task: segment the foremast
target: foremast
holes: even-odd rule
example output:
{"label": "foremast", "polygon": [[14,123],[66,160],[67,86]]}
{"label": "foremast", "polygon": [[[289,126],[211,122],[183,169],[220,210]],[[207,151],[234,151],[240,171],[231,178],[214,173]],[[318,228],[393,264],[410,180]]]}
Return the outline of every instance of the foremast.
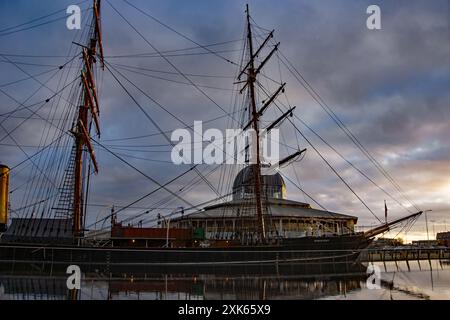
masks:
{"label": "foremast", "polygon": [[83,222],[85,214],[83,206],[88,188],[89,172],[84,175],[84,169],[86,160],[85,153],[89,154],[95,173],[98,173],[98,167],[91,141],[90,130],[93,121],[95,127],[97,136],[100,136],[99,113],[99,105],[94,74],[94,68],[97,61],[97,49],[100,53],[99,55],[103,69],[103,53],[100,18],[100,0],[93,0],[93,21],[89,37],[89,42],[87,46],[82,46],[82,52],[83,62],[80,79],[81,79],[81,105],[79,106],[78,113],[72,132],[74,137],[75,159],[74,169],[73,210],[73,231],[75,238],[79,238],[83,236],[84,232]]}

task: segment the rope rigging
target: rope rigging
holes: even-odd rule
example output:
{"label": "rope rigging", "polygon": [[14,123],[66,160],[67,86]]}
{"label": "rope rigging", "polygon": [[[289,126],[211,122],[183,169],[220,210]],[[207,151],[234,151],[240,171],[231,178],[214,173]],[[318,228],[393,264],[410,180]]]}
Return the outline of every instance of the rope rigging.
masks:
{"label": "rope rigging", "polygon": [[[164,134],[168,134],[174,131],[176,129],[172,129],[170,130],[166,130],[162,132],[157,132],[144,135],[120,138],[107,139],[103,139],[104,142],[110,142],[123,141],[140,139],[154,136],[158,136]],[[206,123],[207,123],[215,121],[229,116],[229,114],[224,114],[226,115],[221,115],[201,122]],[[194,125],[187,125],[182,128],[184,129],[192,129]],[[234,112],[231,113],[234,114],[241,111],[242,110],[238,110]]]}
{"label": "rope rigging", "polygon": [[[292,73],[294,72],[286,64],[288,63],[295,71],[305,83],[303,85],[307,91],[316,101],[338,125],[341,130],[345,131],[347,136],[351,139],[369,160],[394,186],[402,197],[406,199],[412,206],[413,204],[404,194],[397,183],[393,179],[386,170],[381,167],[377,160],[373,158],[367,150],[331,109],[323,100],[320,96],[304,78],[280,50],[280,54],[287,62],[287,63],[280,58],[279,61]],[[304,125],[316,136],[329,147],[341,158],[362,175],[380,190],[388,196],[404,209],[411,213],[411,210],[410,210],[391,194],[381,187],[372,179],[365,174],[362,170],[358,168],[327,142],[315,131],[309,126],[296,114],[293,116]],[[294,74],[295,78],[299,81],[299,77]],[[285,96],[287,101],[287,95]]]}
{"label": "rope rigging", "polygon": [[[162,185],[158,183],[159,187],[144,195],[135,200],[129,204],[119,209],[118,211],[114,212],[114,214],[120,213],[121,211],[125,210],[130,207],[139,202],[152,195],[158,191],[162,189],[164,189],[167,191],[166,187],[170,184],[182,177],[194,169],[197,165],[195,165],[190,168],[179,175],[170,180],[164,184]],[[96,224],[98,221],[94,223],[89,225],[88,228]],[[185,202],[189,205],[192,206],[189,202],[187,202],[182,199]],[[103,219],[106,219],[112,216],[112,214],[107,217]],[[173,195],[176,193],[169,192]]]}
{"label": "rope rigging", "polygon": [[[126,67],[116,66],[116,68],[130,72],[136,74],[151,78],[165,81],[173,83],[181,84],[190,86],[193,84],[186,82],[180,81],[172,79],[165,78],[160,76],[157,76],[142,72],[136,70],[130,69]],[[196,84],[197,87],[203,88],[219,90],[224,91],[234,91],[232,90],[234,89],[217,87],[209,85],[202,85]]]}
{"label": "rope rigging", "polygon": [[[295,129],[312,148],[332,171],[342,182],[355,196],[377,220],[381,223],[381,221],[378,217],[370,208],[366,203],[356,192],[349,184],[339,173],[331,164],[314,145],[293,122],[289,117],[285,119],[287,119]],[[279,106],[275,103],[274,103],[281,112],[283,112]]]}
{"label": "rope rigging", "polygon": [[[65,19],[67,19],[66,12],[66,8],[64,8],[49,14],[33,19],[27,22],[0,30],[0,37],[6,36],[29,30],[42,26],[55,22]],[[65,14],[61,17],[55,18],[50,20],[29,26],[21,28],[19,28],[19,27],[34,23],[35,22],[39,21],[57,14],[61,12]],[[81,12],[86,12],[91,8],[86,8],[81,10]],[[89,0],[85,0],[78,3],[76,4],[78,5],[83,4],[83,3],[88,1]],[[17,30],[12,30],[15,29]]]}
{"label": "rope rigging", "polygon": [[[140,9],[126,0],[123,0],[124,2],[138,11],[147,17],[175,33],[198,46],[215,55],[221,59],[225,61],[234,65],[238,65],[236,63],[229,59],[219,54],[212,51],[206,46],[203,45],[199,43],[187,36],[171,27],[161,21],[148,13]],[[107,0],[108,3],[112,6],[110,2]]]}
{"label": "rope rigging", "polygon": [[[139,209],[134,205],[162,190],[169,194],[162,199],[156,200],[154,205],[138,208],[146,210],[125,218],[122,222],[133,221],[159,208],[174,209],[165,205],[180,200],[189,207],[177,210],[163,216],[167,218],[193,209],[198,210],[202,205],[224,199],[233,194],[229,189],[236,169],[229,166],[217,166],[205,174],[196,164],[165,183],[161,183],[128,161],[124,157],[155,162],[172,163],[164,160],[146,158],[123,152],[166,153],[171,150],[140,150],[131,148],[150,148],[175,146],[168,134],[173,130],[164,130],[125,85],[123,79],[159,108],[182,124],[184,128],[194,130],[192,125],[188,125],[181,116],[176,115],[133,82],[120,70],[164,81],[191,86],[222,112],[220,116],[204,121],[204,123],[226,118],[229,127],[241,127],[253,117],[250,108],[251,99],[259,105],[271,97],[268,89],[259,81],[255,80],[256,94],[252,97],[237,94],[238,90],[198,84],[190,78],[194,77],[211,79],[216,78],[223,79],[238,78],[238,74],[248,56],[248,44],[245,38],[206,45],[202,45],[164,23],[127,1],[123,1],[147,17],[196,45],[196,47],[162,51],[158,50],[110,1],[106,0],[112,8],[154,52],[123,55],[102,56],[94,53],[102,62],[107,71],[155,128],[157,132],[135,136],[108,139],[101,142],[91,137],[87,142],[93,142],[105,152],[111,155],[158,186],[151,191],[106,217],[89,224],[84,220],[84,228],[89,228],[115,214],[124,212],[128,209]],[[0,126],[7,134],[0,138],[0,146],[16,146],[27,158],[11,168],[12,170],[27,162],[31,164],[32,179],[22,185],[27,185],[21,204],[14,212],[21,213],[20,217],[51,217],[66,178],[62,168],[71,163],[73,155],[64,150],[70,145],[72,137],[67,133],[77,125],[77,108],[84,103],[83,90],[78,83],[80,76],[68,81],[71,68],[83,69],[77,65],[73,66],[75,60],[81,54],[72,54],[73,45],[69,51],[70,60],[58,66],[10,60],[10,57],[27,58],[54,58],[63,56],[39,55],[0,54],[2,63],[9,63],[28,76],[0,85],[0,92],[17,103],[16,108],[12,111],[1,114]],[[396,187],[397,191],[414,206],[394,179],[369,152],[323,100],[317,92],[280,50],[274,40],[269,40],[274,44],[265,48],[271,51],[275,50],[280,74],[280,81],[276,80],[259,71],[266,61],[258,57],[249,57],[260,63],[257,73],[268,83],[284,86],[281,75],[281,64],[289,71],[337,125],[388,181]],[[211,54],[237,67],[234,76],[192,73],[185,73],[168,57],[198,55]],[[295,130],[297,148],[288,146],[283,137],[279,144],[294,150],[300,150],[299,136],[306,141],[339,179],[380,223],[382,222],[366,203],[323,154],[288,116],[279,123],[287,119]],[[32,119],[43,119],[45,125],[38,145],[33,146],[21,144],[12,134],[26,122]],[[349,160],[299,117],[295,114],[294,119],[298,121],[323,143],[366,179],[397,203],[410,212],[406,207]],[[175,71],[162,70],[117,63],[111,63],[108,59],[149,58],[160,57]],[[21,103],[1,88],[31,79],[38,83],[40,87]],[[203,181],[216,195],[215,199],[195,205],[185,199],[184,194]],[[232,91],[228,111],[201,88]],[[161,135],[169,144],[144,145],[108,144],[108,142],[125,141],[146,138]],[[0,36],[34,28],[57,20],[55,19],[21,29],[16,29],[57,14],[60,10],[50,14],[16,26],[0,30]],[[95,165],[95,161],[84,153],[82,173],[87,181],[84,203],[86,207],[96,205],[88,203],[89,189],[89,178],[92,174],[91,165]],[[291,163],[297,182],[279,172],[288,181],[326,212],[331,213],[303,189],[292,161]],[[169,186],[192,171],[197,174],[178,191],[172,191]],[[32,104],[25,104],[43,88],[49,90],[52,94],[49,98]],[[291,107],[287,95],[283,90],[287,105],[281,102],[280,97],[275,96],[273,103],[282,114]],[[52,68],[35,74],[31,74],[19,65],[47,66]],[[209,48],[235,42],[242,43],[242,48],[237,50],[233,49],[213,50]],[[240,62],[235,62],[220,54],[242,50]],[[3,124],[8,118],[24,120],[8,131]],[[250,39],[264,39],[269,31],[254,24],[265,33],[258,33]],[[217,186],[207,178],[220,169]],[[49,83],[56,75],[60,76],[56,90],[51,89]],[[80,38],[84,36],[89,39],[89,35],[95,28],[93,22],[89,26],[87,21],[88,33],[82,33]],[[185,81],[162,77],[154,74],[161,74],[182,77]],[[23,148],[36,147],[40,149],[34,154],[28,154]],[[28,111],[30,115],[22,117],[15,115],[22,110]],[[46,81],[38,78],[53,72],[52,76]],[[15,144],[1,144],[6,138],[10,138]],[[89,133],[92,125],[91,118],[85,125]],[[241,209],[254,203],[249,200],[241,205]],[[39,114],[48,107],[47,117]],[[195,49],[202,49],[207,52],[187,52]],[[159,220],[152,217],[145,222],[153,222]],[[270,219],[272,214],[269,207],[266,212]],[[10,192],[21,190],[22,184]],[[65,95],[66,88],[70,88],[69,96]],[[94,78],[100,76],[98,72],[93,73]],[[221,217],[225,220],[225,207]],[[261,44],[256,40],[254,44]],[[266,123],[261,120],[261,125]]]}
{"label": "rope rigging", "polygon": [[[294,114],[294,118],[295,118],[299,121],[311,132],[342,159],[353,168],[360,174],[375,186],[407,211],[410,213],[413,213],[399,201],[395,198],[366,174],[362,170],[357,167],[350,161],[346,158],[334,147],[329,143],[311,127],[304,122],[297,114]],[[268,95],[267,91],[261,86],[264,92]],[[278,104],[275,101],[275,105],[280,108]],[[288,108],[282,104],[281,105]]]}
{"label": "rope rigging", "polygon": [[[106,0],[107,2],[120,17],[139,35],[154,51],[158,53],[158,55],[162,58],[177,72],[186,80],[193,86],[204,96],[216,106],[226,114],[229,113],[213,99],[207,94],[199,87],[185,74],[173,63],[160,51],[134,26],[131,22],[127,19],[112,5],[110,1]],[[196,44],[200,46],[197,42]]]}
{"label": "rope rigging", "polygon": [[[71,54],[73,46],[71,46],[66,57],[67,61],[62,68],[58,68],[58,71],[62,70],[59,77],[56,90],[51,89],[45,84],[40,87],[45,87],[54,94],[45,100],[43,104],[48,104],[48,113],[42,135],[41,135],[39,144],[42,148],[31,157],[37,157],[37,162],[48,174],[52,181],[62,181],[65,172],[61,168],[66,162],[70,155],[66,151],[61,152],[59,147],[66,146],[70,143],[71,137],[67,131],[70,120],[75,110],[73,102],[76,96],[78,75],[73,81],[69,81],[72,66],[78,54]],[[59,197],[59,189],[60,183],[51,184],[33,167],[31,174],[30,172],[31,179],[27,184],[26,188],[23,192],[21,204],[19,207],[22,212],[19,216],[23,218],[37,218],[42,219],[52,215],[52,208],[49,201],[39,202],[35,202],[39,199],[54,199]],[[71,88],[67,99],[62,93],[67,88]],[[20,227],[18,235],[24,235],[27,229]],[[79,36],[82,37],[86,32],[76,33],[74,40]],[[55,117],[57,112],[61,112],[64,117]],[[35,201],[34,207],[25,205],[32,203]],[[58,119],[56,123],[47,120]],[[49,139],[52,139],[50,144],[45,144]],[[45,227],[50,223],[48,219],[45,223]],[[32,111],[32,115],[35,114],[31,109],[27,111]],[[56,139],[55,137],[61,132],[61,133]],[[38,225],[42,224],[40,219]],[[38,79],[38,83],[43,84]],[[49,130],[52,128],[58,130]],[[42,152],[46,150],[50,152]],[[63,105],[61,101],[65,102]]]}
{"label": "rope rigging", "polygon": [[[350,139],[357,147],[382,174],[396,188],[400,195],[418,210],[420,211],[404,194],[400,187],[381,165],[376,159],[374,159],[368,151],[332,110],[323,100],[322,98],[304,77],[300,73],[280,50],[277,51],[281,57],[277,60],[282,63],[285,67],[306,90],[315,101],[319,104],[338,126]],[[342,154],[338,153],[336,149],[330,145],[313,131],[312,132],[316,135],[326,144],[350,165],[391,198],[409,212],[411,212],[406,207],[380,187],[371,179],[359,169],[354,166],[351,162],[342,156]],[[265,31],[269,32],[270,30],[262,28],[256,25],[259,28]],[[302,121],[296,114],[295,116],[298,120]],[[271,41],[274,45],[276,41],[272,39]],[[308,129],[312,129],[309,126]]]}
{"label": "rope rigging", "polygon": [[[139,103],[131,94],[129,91],[112,71],[113,67],[105,61],[105,66],[106,68],[117,82],[118,82],[121,87],[138,107],[144,114],[145,116],[155,127],[161,134],[163,130],[149,114]],[[136,88],[142,93],[159,107],[161,108],[183,124],[186,125],[182,120],[169,111],[154,99],[138,87],[121,73],[119,71],[115,70],[121,76]],[[217,191],[207,179],[204,179],[208,186],[217,194],[219,193]],[[164,138],[171,144],[174,145],[172,141],[166,134],[162,134]],[[201,173],[195,168],[196,173],[201,176]]]}
{"label": "rope rigging", "polygon": [[395,180],[369,152],[356,137],[340,119],[334,112],[324,101],[320,95],[312,87],[305,79],[301,74],[284,55],[280,49],[280,54],[283,58],[281,61],[285,66],[291,74],[293,74],[296,79],[306,90],[310,95],[338,126],[345,134],[356,146],[369,160],[382,175],[396,188],[400,195],[404,198],[415,208],[419,211],[421,210],[409,199],[405,195],[401,188]]}

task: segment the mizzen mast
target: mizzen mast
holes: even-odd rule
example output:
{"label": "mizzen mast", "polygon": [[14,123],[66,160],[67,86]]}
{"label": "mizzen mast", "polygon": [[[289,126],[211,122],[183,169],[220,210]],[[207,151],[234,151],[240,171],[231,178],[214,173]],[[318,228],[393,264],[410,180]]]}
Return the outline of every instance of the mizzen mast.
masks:
{"label": "mizzen mast", "polygon": [[99,113],[99,106],[93,70],[94,65],[97,61],[96,57],[98,49],[100,53],[100,58],[103,68],[103,51],[101,39],[100,18],[100,0],[93,0],[93,27],[90,33],[90,41],[88,46],[82,48],[83,64],[80,77],[82,89],[81,94],[81,99],[82,103],[79,107],[77,120],[72,131],[75,141],[74,187],[73,201],[73,230],[75,238],[83,236],[83,221],[84,217],[83,206],[85,199],[84,185],[87,188],[84,177],[85,153],[88,152],[96,174],[98,171],[98,167],[91,141],[90,130],[92,121],[94,122],[97,135],[100,136]]}

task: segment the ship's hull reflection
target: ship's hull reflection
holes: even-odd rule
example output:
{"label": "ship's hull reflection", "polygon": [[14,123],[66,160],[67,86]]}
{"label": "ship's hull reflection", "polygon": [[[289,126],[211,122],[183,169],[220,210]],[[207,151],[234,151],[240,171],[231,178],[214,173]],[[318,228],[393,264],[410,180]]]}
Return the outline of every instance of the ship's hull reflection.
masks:
{"label": "ship's hull reflection", "polygon": [[365,279],[363,275],[353,275],[334,277],[327,277],[317,276],[313,278],[307,278],[291,276],[265,277],[255,276],[221,277],[200,275],[194,278],[187,278],[168,276],[164,279],[121,281],[110,281],[109,286],[109,295],[111,299],[119,299],[125,295],[133,294],[142,296],[153,293],[161,299],[181,297],[211,300],[234,299],[240,300],[257,299],[315,299],[332,295],[341,295],[360,288],[361,282]]}
{"label": "ship's hull reflection", "polygon": [[342,295],[361,288],[361,282],[367,279],[366,266],[356,263],[349,265],[312,265],[308,267],[304,265],[288,265],[259,268],[225,268],[213,270],[170,270],[170,272],[152,272],[148,269],[120,270],[111,270],[110,274],[91,272],[83,273],[82,288],[75,295],[66,288],[66,274],[53,270],[51,275],[40,271],[35,266],[27,269],[23,266],[16,265],[15,272],[2,273],[0,280],[4,299],[189,299],[315,299],[327,296]]}

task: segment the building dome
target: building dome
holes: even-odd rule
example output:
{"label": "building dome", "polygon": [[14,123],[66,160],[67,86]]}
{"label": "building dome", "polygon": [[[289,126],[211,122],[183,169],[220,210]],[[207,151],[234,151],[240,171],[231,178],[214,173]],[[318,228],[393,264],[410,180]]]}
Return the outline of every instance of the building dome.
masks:
{"label": "building dome", "polygon": [[[250,165],[242,169],[237,175],[234,181],[233,186],[233,200],[245,199],[254,197],[254,171],[257,167],[254,165]],[[269,198],[274,198],[281,199],[285,198],[286,189],[284,181],[281,175],[278,172],[272,175],[267,175],[261,174],[262,190],[262,194]]]}

